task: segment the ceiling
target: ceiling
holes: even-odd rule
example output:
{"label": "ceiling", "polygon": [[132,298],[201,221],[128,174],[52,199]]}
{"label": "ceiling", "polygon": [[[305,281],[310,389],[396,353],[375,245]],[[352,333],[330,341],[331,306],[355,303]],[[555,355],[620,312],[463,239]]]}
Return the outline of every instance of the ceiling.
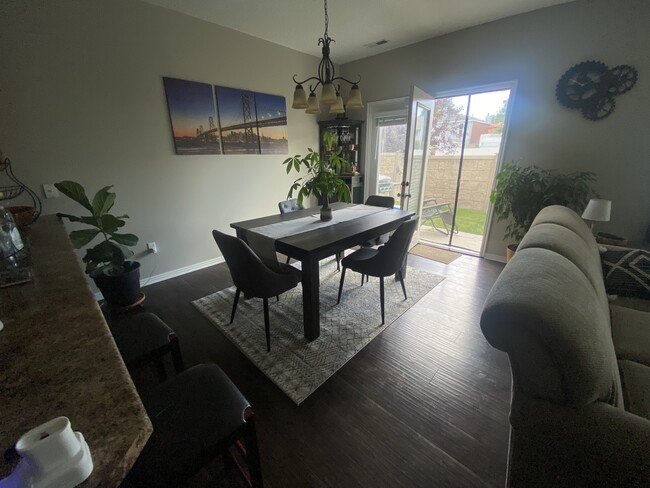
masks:
{"label": "ceiling", "polygon": [[[558,4],[567,3],[571,0],[348,0],[328,0],[329,34],[336,41],[331,48],[331,58],[336,64],[341,64],[465,28],[522,13]],[[298,51],[320,57],[321,53],[317,42],[324,32],[324,9],[322,0],[142,0],[148,3],[164,7],[257,37]],[[389,41],[381,46],[374,44],[382,40]]]}

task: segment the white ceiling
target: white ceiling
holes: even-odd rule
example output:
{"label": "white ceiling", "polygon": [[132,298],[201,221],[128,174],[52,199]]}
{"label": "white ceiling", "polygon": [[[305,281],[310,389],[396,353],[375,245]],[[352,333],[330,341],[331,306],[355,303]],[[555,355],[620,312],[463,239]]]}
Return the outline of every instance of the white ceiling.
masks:
{"label": "white ceiling", "polygon": [[[336,41],[331,48],[331,58],[335,63],[340,64],[376,54],[454,31],[537,9],[568,2],[573,0],[328,0],[329,24],[329,35]],[[320,57],[321,52],[317,42],[324,32],[324,13],[323,0],[143,0],[148,3],[161,6],[309,54]],[[379,46],[373,43],[384,39],[390,42]]]}

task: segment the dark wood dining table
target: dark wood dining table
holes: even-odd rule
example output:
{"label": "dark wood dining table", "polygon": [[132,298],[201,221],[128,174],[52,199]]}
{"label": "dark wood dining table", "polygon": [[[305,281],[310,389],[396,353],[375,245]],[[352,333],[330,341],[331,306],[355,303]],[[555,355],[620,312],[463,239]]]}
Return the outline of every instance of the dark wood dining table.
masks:
{"label": "dark wood dining table", "polygon": [[[365,215],[355,219],[337,223],[306,232],[277,239],[275,243],[276,251],[300,261],[302,265],[302,272],[304,337],[310,341],[317,339],[320,334],[319,261],[394,230],[403,222],[411,218],[415,212],[395,209],[386,209],[370,215]],[[279,214],[230,224],[241,239],[247,241],[247,233],[258,227],[305,217],[319,213],[319,206],[284,214]],[[353,205],[342,203],[335,203],[331,205],[334,211]]]}

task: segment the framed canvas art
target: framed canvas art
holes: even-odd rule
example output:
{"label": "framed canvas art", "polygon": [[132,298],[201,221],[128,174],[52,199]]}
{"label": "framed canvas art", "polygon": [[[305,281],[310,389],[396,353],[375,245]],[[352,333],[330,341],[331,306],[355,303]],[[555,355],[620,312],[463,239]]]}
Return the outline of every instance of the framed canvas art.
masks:
{"label": "framed canvas art", "polygon": [[260,154],[260,145],[255,106],[255,93],[251,91],[225,87],[215,86],[215,91],[218,109],[219,123],[222,133],[223,154]]}
{"label": "framed canvas art", "polygon": [[221,133],[217,121],[217,116],[212,86],[208,84],[166,77],[163,78],[176,154],[182,155],[205,154],[222,154],[221,139]]}
{"label": "framed canvas art", "polygon": [[260,144],[260,154],[288,154],[288,142],[286,108],[286,97],[260,93],[255,93],[257,121]]}

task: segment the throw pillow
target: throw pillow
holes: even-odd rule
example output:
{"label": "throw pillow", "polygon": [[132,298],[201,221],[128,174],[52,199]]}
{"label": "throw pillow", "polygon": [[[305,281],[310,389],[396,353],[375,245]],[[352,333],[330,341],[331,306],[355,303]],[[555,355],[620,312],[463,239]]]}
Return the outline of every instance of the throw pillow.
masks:
{"label": "throw pillow", "polygon": [[625,250],[611,250],[601,254],[605,287],[608,294],[630,297],[636,297],[650,299],[650,252],[638,249],[629,249]]}

